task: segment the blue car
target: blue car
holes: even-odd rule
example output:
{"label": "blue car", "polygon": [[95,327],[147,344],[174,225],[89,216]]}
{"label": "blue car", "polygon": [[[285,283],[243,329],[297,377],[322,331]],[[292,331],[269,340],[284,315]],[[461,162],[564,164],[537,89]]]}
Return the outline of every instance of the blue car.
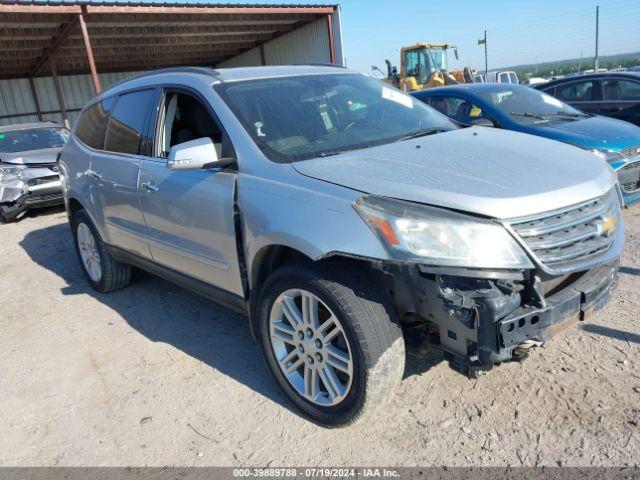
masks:
{"label": "blue car", "polygon": [[626,205],[640,200],[640,128],[628,122],[582,112],[549,95],[526,86],[506,84],[468,84],[440,87],[410,93],[463,126],[479,125],[497,127],[545,137],[589,150],[607,162],[616,170]]}

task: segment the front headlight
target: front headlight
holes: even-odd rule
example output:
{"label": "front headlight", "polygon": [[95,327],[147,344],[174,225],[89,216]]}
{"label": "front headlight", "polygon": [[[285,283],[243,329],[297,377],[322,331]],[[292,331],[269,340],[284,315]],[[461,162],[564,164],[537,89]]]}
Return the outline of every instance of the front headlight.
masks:
{"label": "front headlight", "polygon": [[503,226],[489,220],[485,220],[438,208],[423,206],[403,201],[373,196],[365,196],[358,199],[354,208],[382,241],[392,257],[401,260],[440,266],[497,269],[520,269],[533,268],[533,264],[524,252]]}
{"label": "front headlight", "polygon": [[27,167],[23,165],[0,165],[0,174],[5,175],[17,175],[22,171],[26,169]]}
{"label": "front headlight", "polygon": [[610,163],[624,159],[624,156],[618,152],[612,150],[604,149],[593,149],[590,151],[600,158]]}

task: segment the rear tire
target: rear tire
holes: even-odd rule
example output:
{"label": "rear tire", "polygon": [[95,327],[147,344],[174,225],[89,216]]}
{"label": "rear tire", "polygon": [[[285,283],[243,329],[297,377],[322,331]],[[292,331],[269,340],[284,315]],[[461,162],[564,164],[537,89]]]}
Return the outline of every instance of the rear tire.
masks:
{"label": "rear tire", "polygon": [[[389,296],[363,273],[334,263],[303,266],[284,266],[269,277],[261,290],[256,311],[262,348],[271,373],[288,398],[312,421],[327,427],[343,426],[368,417],[390,398],[404,371],[405,345]],[[318,327],[309,329],[307,324],[298,321],[315,308]],[[318,307],[300,308],[292,314],[292,305],[302,306],[304,302]],[[344,360],[336,363],[336,347]],[[289,317],[295,317],[300,314],[296,322],[289,322]],[[332,324],[324,330],[321,325]],[[281,331],[287,339],[282,340]],[[298,368],[291,371],[302,360]],[[340,333],[335,333],[339,326]]]}
{"label": "rear tire", "polygon": [[131,266],[114,260],[93,223],[85,211],[81,209],[75,212],[71,220],[71,226],[77,255],[86,279],[95,290],[101,293],[110,292],[125,287],[130,283],[131,273]]}

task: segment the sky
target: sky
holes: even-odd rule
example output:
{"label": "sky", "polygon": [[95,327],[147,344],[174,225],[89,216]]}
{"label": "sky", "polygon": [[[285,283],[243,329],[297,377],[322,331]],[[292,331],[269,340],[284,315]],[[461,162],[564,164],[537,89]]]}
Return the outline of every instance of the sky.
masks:
{"label": "sky", "polygon": [[458,46],[459,60],[449,55],[450,69],[468,66],[484,71],[484,48],[476,43],[487,29],[488,69],[549,61],[593,56],[595,49],[595,19],[596,5],[600,5],[600,55],[640,51],[640,0],[385,0],[181,0],[189,3],[312,4],[340,4],[341,8],[344,56],[348,67],[370,74],[372,64],[386,72],[384,60],[389,59],[395,65],[399,65],[399,48],[419,42],[448,43]]}
{"label": "sky", "polygon": [[399,47],[420,42],[446,42],[458,46],[459,61],[449,54],[449,68],[469,66],[484,71],[484,48],[476,43],[487,29],[488,70],[507,66],[592,56],[595,50],[595,21],[596,5],[600,5],[600,55],[640,51],[640,0],[486,0],[482,1],[462,0],[399,0],[393,1],[341,0],[342,26],[345,58],[349,67],[370,73],[372,64],[386,71],[384,61],[387,57],[395,65],[399,65]]}

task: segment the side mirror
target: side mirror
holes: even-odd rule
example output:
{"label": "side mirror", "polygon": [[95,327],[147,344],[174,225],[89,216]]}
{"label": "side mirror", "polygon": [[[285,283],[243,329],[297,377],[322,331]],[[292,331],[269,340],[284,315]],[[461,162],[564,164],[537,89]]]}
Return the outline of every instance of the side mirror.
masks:
{"label": "side mirror", "polygon": [[492,127],[496,127],[495,126],[494,122],[486,118],[480,118],[472,121],[471,124],[473,126]]}
{"label": "side mirror", "polygon": [[214,144],[211,139],[207,137],[197,139],[175,145],[170,149],[166,165],[169,170],[195,170],[207,168],[223,168],[232,164],[234,160],[230,158],[220,158]]}
{"label": "side mirror", "polygon": [[454,48],[454,55],[456,60],[459,60],[458,52],[457,48]]}

